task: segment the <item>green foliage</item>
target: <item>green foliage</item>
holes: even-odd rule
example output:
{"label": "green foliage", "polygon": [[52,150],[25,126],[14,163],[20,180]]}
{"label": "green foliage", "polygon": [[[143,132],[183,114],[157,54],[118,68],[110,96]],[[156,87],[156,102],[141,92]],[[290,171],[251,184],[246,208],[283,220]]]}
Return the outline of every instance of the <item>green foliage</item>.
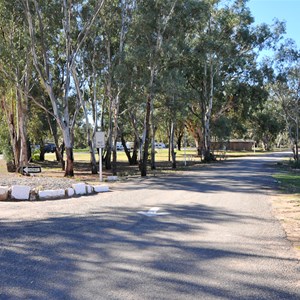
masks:
{"label": "green foliage", "polygon": [[[245,1],[236,0],[228,1],[208,0],[204,1],[190,0],[121,0],[106,1],[87,38],[75,58],[76,69],[90,122],[97,117],[103,131],[110,132],[114,129],[113,110],[116,104],[116,95],[119,95],[119,107],[116,112],[119,134],[129,141],[142,136],[144,131],[147,97],[153,97],[152,123],[158,138],[167,144],[171,121],[176,126],[175,131],[178,137],[182,136],[185,127],[189,121],[190,137],[203,137],[205,119],[210,119],[210,135],[224,141],[234,135],[239,138],[247,134],[272,144],[278,133],[284,129],[286,120],[279,117],[286,108],[289,113],[291,137],[295,138],[297,125],[291,122],[297,114],[291,114],[296,102],[295,88],[299,77],[299,68],[288,68],[300,54],[288,44],[283,45],[277,55],[277,70],[269,63],[258,65],[257,54],[260,49],[274,47],[284,31],[283,23],[277,21],[272,25],[262,24],[254,26],[254,21]],[[38,1],[44,32],[38,25],[38,17],[32,1],[29,1],[36,32],[36,49],[40,66],[44,64],[43,49],[47,49],[47,70],[42,71],[49,72],[54,93],[58,103],[56,112],[41,81],[41,77],[34,68],[29,54],[30,39],[22,1],[13,1],[2,0],[0,4],[0,25],[3,37],[0,47],[0,65],[4,67],[10,78],[0,70],[0,84],[4,93],[8,86],[15,91],[17,83],[13,79],[16,73],[20,83],[25,71],[25,64],[30,65],[30,95],[50,113],[38,108],[34,101],[28,102],[27,131],[32,143],[39,144],[48,139],[53,141],[52,134],[61,136],[56,121],[60,119],[60,126],[67,119],[69,127],[74,125],[74,146],[85,147],[87,126],[84,121],[85,116],[79,108],[77,93],[71,83],[70,90],[65,90],[67,61],[66,40],[63,27],[64,13],[61,1]],[[71,51],[75,48],[79,33],[88,19],[92,16],[96,1],[72,0],[70,25]],[[286,95],[285,107],[279,110],[266,104],[269,94],[274,98],[277,90]],[[267,90],[267,83],[272,80],[275,86]],[[3,141],[7,141],[3,128]],[[68,100],[63,102],[67,92]],[[122,37],[125,44],[119,43]],[[48,129],[51,123],[53,132]]]}
{"label": "green foliage", "polygon": [[39,161],[40,159],[40,151],[41,150],[38,149],[34,150],[34,151],[31,155],[32,162],[33,161]]}
{"label": "green foliage", "polygon": [[212,135],[217,138],[215,139],[218,141],[226,141],[230,139],[232,132],[232,120],[225,116],[221,116],[221,117],[212,123]]}
{"label": "green foliage", "polygon": [[299,160],[298,147],[293,147],[299,143],[300,113],[300,84],[299,80],[300,76],[300,51],[292,40],[286,40],[279,48],[273,64],[274,70],[274,74],[272,84],[270,84],[270,92],[272,99],[277,106],[277,108],[285,123],[286,130],[289,136],[290,142],[295,151],[294,156],[295,160]]}
{"label": "green foliage", "polygon": [[10,141],[10,138],[7,126],[4,119],[2,117],[0,120],[0,150],[3,155],[5,160],[8,162],[14,161],[13,160],[13,153]]}
{"label": "green foliage", "polygon": [[276,139],[279,134],[284,132],[285,127],[285,123],[280,113],[276,107],[273,102],[267,102],[264,109],[254,115],[251,123],[253,137],[257,142],[262,141],[266,149],[264,150],[271,150],[274,144]]}
{"label": "green foliage", "polygon": [[83,149],[87,147],[86,134],[86,126],[76,126],[74,132],[74,148],[79,149]]}

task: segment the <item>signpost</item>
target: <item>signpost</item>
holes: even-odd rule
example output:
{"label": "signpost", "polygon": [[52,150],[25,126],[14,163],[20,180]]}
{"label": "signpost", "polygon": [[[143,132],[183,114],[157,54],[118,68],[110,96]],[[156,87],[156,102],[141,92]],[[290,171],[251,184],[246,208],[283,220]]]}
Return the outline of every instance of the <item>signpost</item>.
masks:
{"label": "signpost", "polygon": [[23,169],[23,173],[28,173],[26,174],[35,173],[40,173],[41,171],[41,167],[39,166],[23,166],[22,171]]}
{"label": "signpost", "polygon": [[102,174],[102,148],[105,148],[105,133],[100,131],[97,131],[95,134],[95,144],[96,148],[99,148],[99,177],[101,183],[103,181]]}

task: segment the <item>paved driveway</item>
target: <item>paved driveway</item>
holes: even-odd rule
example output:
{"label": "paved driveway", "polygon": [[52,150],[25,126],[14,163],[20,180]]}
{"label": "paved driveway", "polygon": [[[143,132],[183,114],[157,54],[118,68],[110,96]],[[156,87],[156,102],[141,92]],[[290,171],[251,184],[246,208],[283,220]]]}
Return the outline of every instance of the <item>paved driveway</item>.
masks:
{"label": "paved driveway", "polygon": [[266,157],[235,160],[173,175],[146,179],[136,179],[130,182],[114,184],[110,193],[59,201],[0,203],[0,241],[1,245],[0,260],[0,299],[273,299],[300,299],[299,263],[280,225],[271,214],[270,196],[277,185],[270,175],[273,171],[272,167],[279,158],[277,154]]}

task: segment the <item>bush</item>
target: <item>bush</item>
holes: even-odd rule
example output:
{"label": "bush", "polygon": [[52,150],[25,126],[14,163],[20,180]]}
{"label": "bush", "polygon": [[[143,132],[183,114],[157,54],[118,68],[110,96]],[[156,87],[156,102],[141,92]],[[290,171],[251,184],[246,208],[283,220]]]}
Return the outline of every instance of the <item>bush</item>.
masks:
{"label": "bush", "polygon": [[35,150],[32,155],[31,157],[32,161],[39,161],[40,159],[40,151],[39,150]]}

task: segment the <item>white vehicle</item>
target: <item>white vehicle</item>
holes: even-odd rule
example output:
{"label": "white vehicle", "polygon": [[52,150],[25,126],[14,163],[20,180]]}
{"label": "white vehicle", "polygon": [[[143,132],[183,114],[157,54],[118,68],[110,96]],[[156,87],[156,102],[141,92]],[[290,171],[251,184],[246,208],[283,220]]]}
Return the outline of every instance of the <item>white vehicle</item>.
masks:
{"label": "white vehicle", "polygon": [[121,142],[117,142],[116,145],[116,149],[117,151],[121,151],[125,149],[124,148]]}
{"label": "white vehicle", "polygon": [[126,142],[126,146],[128,149],[129,150],[133,150],[134,146],[134,142]]}
{"label": "white vehicle", "polygon": [[158,149],[165,149],[166,147],[167,146],[163,143],[162,142],[158,143],[155,143],[155,148]]}

